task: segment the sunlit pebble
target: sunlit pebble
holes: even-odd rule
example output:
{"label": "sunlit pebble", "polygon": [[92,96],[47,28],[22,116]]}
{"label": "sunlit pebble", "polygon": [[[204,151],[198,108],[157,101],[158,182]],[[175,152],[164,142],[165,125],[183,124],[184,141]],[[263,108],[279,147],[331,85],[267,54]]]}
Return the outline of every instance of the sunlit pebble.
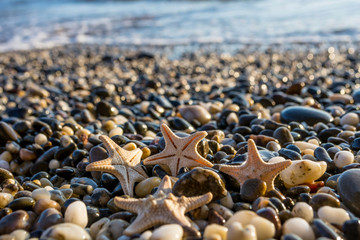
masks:
{"label": "sunlit pebble", "polygon": [[334,157],[334,162],[336,166],[336,167],[341,168],[354,162],[354,157],[353,153],[352,153],[348,151],[340,151],[336,153]]}
{"label": "sunlit pebble", "polygon": [[297,203],[296,203],[292,210],[292,215],[293,213],[294,217],[300,217],[304,219],[308,222],[310,222],[312,221],[314,216],[313,209],[310,205],[304,202],[299,202]]}

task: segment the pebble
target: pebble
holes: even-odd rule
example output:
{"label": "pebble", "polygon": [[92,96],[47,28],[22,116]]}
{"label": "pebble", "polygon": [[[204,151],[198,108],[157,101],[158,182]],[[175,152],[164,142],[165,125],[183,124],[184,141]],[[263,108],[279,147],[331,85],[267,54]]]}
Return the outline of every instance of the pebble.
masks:
{"label": "pebble", "polygon": [[305,219],[297,217],[293,217],[295,218],[288,219],[283,225],[283,234],[294,234],[298,236],[304,240],[315,240],[315,235],[311,227]]}
{"label": "pebble", "polygon": [[292,211],[293,216],[296,217],[302,218],[306,220],[306,221],[310,223],[313,220],[314,216],[313,208],[308,204],[304,202],[297,202],[293,208]]}
{"label": "pebble", "polygon": [[342,200],[346,207],[347,207],[358,216],[360,216],[360,203],[359,199],[360,193],[360,184],[359,186],[360,178],[360,169],[351,169],[342,173],[338,180],[337,189],[338,192]]}
{"label": "pebble", "polygon": [[64,219],[66,223],[71,223],[79,225],[79,226],[85,228],[88,222],[88,217],[87,213],[86,206],[82,201],[76,201],[72,203],[67,207],[67,208],[64,215]]}
{"label": "pebble", "polygon": [[151,194],[151,191],[160,184],[161,180],[159,177],[150,177],[138,183],[135,188],[135,193],[137,197],[141,198],[145,197],[150,194]]}
{"label": "pebble", "polygon": [[119,219],[115,219],[108,222],[101,228],[101,229],[97,235],[97,239],[117,239],[121,236],[123,232],[129,225],[129,223],[123,220]]}
{"label": "pebble", "polygon": [[255,227],[253,225],[249,224],[244,227],[242,225],[240,222],[233,222],[228,227],[227,238],[225,239],[230,240],[239,240],[237,239],[246,240],[257,240],[256,231]]}
{"label": "pebble", "polygon": [[107,218],[105,217],[103,218],[102,218],[92,224],[91,224],[89,232],[92,238],[95,239],[96,239],[96,237],[98,233],[103,227],[103,226],[109,222],[111,221]]}
{"label": "pebble", "polygon": [[195,120],[201,123],[199,124],[204,124],[208,123],[211,119],[211,115],[210,114],[206,109],[199,105],[193,105],[189,106],[183,106],[179,107],[179,112],[183,118],[190,122],[194,120]]}
{"label": "pebble", "polygon": [[325,193],[316,193],[316,194],[312,196],[311,200],[309,201],[309,205],[311,205],[315,212],[316,211],[321,207],[323,206],[340,207],[340,201],[335,197],[329,194]]}
{"label": "pebble", "polygon": [[350,220],[349,214],[343,209],[341,208],[336,208],[328,206],[324,206],[319,208],[317,213],[319,217],[320,218],[324,221],[327,222],[341,226],[348,220]]}
{"label": "pebble", "polygon": [[22,210],[18,210],[11,213],[1,218],[0,223],[0,235],[4,234],[8,234],[18,229],[30,230],[31,226],[30,216],[29,215],[26,211]]}
{"label": "pebble", "polygon": [[35,189],[32,193],[32,198],[36,201],[40,200],[41,199],[50,199],[51,197],[51,193],[50,195],[49,191],[44,188],[38,188],[40,189]]}
{"label": "pebble", "polygon": [[344,126],[345,125],[349,125],[356,126],[359,122],[359,116],[355,113],[352,112],[348,113],[342,116],[340,120],[340,125]]}
{"label": "pebble", "polygon": [[295,106],[293,107],[288,107],[283,110],[280,115],[281,121],[283,123],[289,123],[293,121],[301,123],[301,122],[305,122],[310,125],[313,125],[320,122],[326,123],[330,123],[333,119],[333,117],[328,113],[322,110],[317,109],[310,107],[305,107]]}
{"label": "pebble", "polygon": [[63,216],[59,210],[54,208],[47,208],[39,214],[38,213],[39,216],[34,225],[34,229],[39,230],[45,230],[50,227],[64,222]]}
{"label": "pebble", "polygon": [[242,224],[242,226],[245,226],[249,224],[253,225],[255,227],[256,231],[257,238],[260,240],[264,240],[275,236],[275,227],[273,223],[268,220],[264,218],[259,216],[254,212],[246,210],[236,212],[226,223],[225,226],[228,227],[234,222],[238,222]]}
{"label": "pebble", "polygon": [[[177,240],[181,240],[183,237],[183,228],[178,224],[165,224],[167,225],[162,225],[162,226],[156,229],[155,229],[150,238],[150,240],[166,240],[170,239]],[[204,236],[205,238],[206,228],[205,230]]]}
{"label": "pebble", "polygon": [[327,165],[324,161],[316,162],[308,160],[294,160],[291,165],[280,173],[280,177],[284,182],[285,186],[289,188],[289,187],[299,185],[305,183],[311,183],[318,179],[325,173],[327,166]]}
{"label": "pebble", "polygon": [[0,192],[0,209],[1,209],[5,207],[12,201],[13,201],[13,195],[12,195],[9,193]]}
{"label": "pebble", "polygon": [[347,151],[340,151],[336,153],[334,157],[334,162],[336,167],[341,168],[354,162],[354,156],[351,152]]}
{"label": "pebble", "polygon": [[226,240],[226,239],[228,228],[225,227],[217,224],[210,224],[205,228],[204,235],[203,235],[205,239],[207,239],[212,240],[210,239],[219,240]]}
{"label": "pebble", "polygon": [[49,208],[53,208],[59,211],[61,210],[61,208],[60,204],[55,201],[48,199],[39,199],[35,204],[33,210],[34,208],[34,212],[39,215],[40,214],[45,210]]}
{"label": "pebble", "polygon": [[21,229],[17,229],[19,230],[16,230],[9,234],[15,238],[15,240],[26,240],[30,238],[30,233],[27,231]]}
{"label": "pebble", "polygon": [[40,240],[41,239],[57,239],[70,240],[74,239],[85,240],[91,240],[91,238],[89,234],[88,234],[86,230],[75,224],[69,223],[62,223],[53,226],[49,228],[41,234]]}
{"label": "pebble", "polygon": [[241,197],[244,201],[251,202],[252,202],[259,197],[265,195],[267,187],[265,182],[259,179],[249,179],[245,181],[241,187],[240,192]]}
{"label": "pebble", "polygon": [[173,193],[178,196],[185,196],[189,197],[196,196],[203,194],[205,194],[210,191],[213,195],[213,200],[217,200],[222,198],[226,196],[227,192],[223,181],[217,173],[211,170],[197,167],[192,170],[188,172],[181,176],[179,180],[174,184],[173,189]]}

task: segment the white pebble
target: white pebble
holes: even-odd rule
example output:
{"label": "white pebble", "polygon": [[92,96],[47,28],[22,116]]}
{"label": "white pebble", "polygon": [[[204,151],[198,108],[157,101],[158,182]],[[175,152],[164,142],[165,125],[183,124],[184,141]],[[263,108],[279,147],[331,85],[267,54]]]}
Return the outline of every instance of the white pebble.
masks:
{"label": "white pebble", "polygon": [[96,237],[98,233],[102,228],[103,226],[109,222],[111,221],[107,218],[105,217],[103,218],[102,218],[95,222],[90,226],[90,228],[89,232],[92,238],[96,239]]}
{"label": "white pebble", "polygon": [[9,234],[15,238],[15,240],[24,240],[29,239],[30,235],[30,233],[22,229],[18,229],[16,230],[10,233],[12,234]]}
{"label": "white pebble", "polygon": [[13,196],[10,193],[0,192],[0,209],[1,209],[5,207],[13,200]]}
{"label": "white pebble", "polygon": [[286,221],[283,226],[283,234],[294,234],[300,237],[304,240],[315,240],[315,235],[311,227],[308,223],[308,222],[301,218],[295,217],[296,218],[291,218]]}
{"label": "white pebble", "polygon": [[237,222],[234,222],[228,227],[227,240],[239,240],[237,239],[246,240],[257,240],[256,231],[255,227],[254,226],[250,224],[246,226],[243,228],[241,223]]}
{"label": "white pebble", "polygon": [[350,113],[347,113],[341,117],[340,121],[340,125],[344,126],[345,125],[349,125],[356,126],[359,122],[359,118],[357,114],[352,112],[348,112]]}
{"label": "white pebble", "polygon": [[51,198],[51,194],[50,193],[47,189],[43,188],[38,188],[40,189],[35,189],[32,193],[32,198],[36,201],[40,199],[49,199]]}
{"label": "white pebble", "polygon": [[43,232],[40,238],[41,239],[73,239],[90,240],[91,238],[90,236],[84,228],[82,228],[75,224],[69,223],[60,223],[62,224],[58,224],[54,225]]}
{"label": "white pebble", "polygon": [[54,159],[52,159],[49,163],[49,168],[52,169],[56,169],[60,167],[60,162],[58,160]]}
{"label": "white pebble", "polygon": [[349,214],[343,209],[341,208],[336,208],[328,206],[322,206],[318,211],[318,216],[324,221],[341,226],[343,225],[345,221],[350,220]]}
{"label": "white pebble", "polygon": [[34,141],[35,139],[35,143],[41,145],[45,144],[45,142],[46,144],[48,140],[47,138],[44,134],[40,133],[36,135]]}
{"label": "white pebble", "polygon": [[149,240],[152,234],[153,233],[149,230],[148,230],[144,232],[140,235],[139,240]]}
{"label": "white pebble", "polygon": [[[204,238],[207,239],[213,239],[226,240],[227,233],[228,229],[226,227],[216,224],[209,224],[205,229],[204,234]],[[152,238],[150,239],[152,240]]]}
{"label": "white pebble", "polygon": [[181,240],[183,236],[183,231],[182,227],[178,224],[167,224],[155,229],[151,237],[150,236],[150,240],[165,240],[170,239],[177,240]]}
{"label": "white pebble", "polygon": [[335,154],[334,159],[335,166],[339,168],[343,168],[345,166],[354,162],[354,157],[353,153],[352,153],[348,151],[340,151]]}
{"label": "white pebble", "polygon": [[256,233],[258,240],[263,240],[274,237],[275,233],[275,227],[273,223],[266,219],[257,215],[255,212],[247,210],[237,211],[226,223],[225,226],[228,227],[234,222],[239,222],[244,226],[250,224],[254,226],[256,230]]}
{"label": "white pebble", "polygon": [[314,215],[313,208],[308,204],[304,202],[297,202],[293,208],[292,211],[292,215],[293,213],[294,217],[299,217],[304,219],[308,222],[311,222],[313,219]]}
{"label": "white pebble", "polygon": [[85,228],[88,222],[88,218],[86,206],[82,201],[75,201],[69,205],[65,212],[65,216],[64,218],[65,222],[69,223],[73,223],[76,224],[81,227]]}
{"label": "white pebble", "polygon": [[109,137],[112,137],[118,135],[122,135],[123,133],[123,129],[119,127],[117,127],[113,129],[109,132]]}

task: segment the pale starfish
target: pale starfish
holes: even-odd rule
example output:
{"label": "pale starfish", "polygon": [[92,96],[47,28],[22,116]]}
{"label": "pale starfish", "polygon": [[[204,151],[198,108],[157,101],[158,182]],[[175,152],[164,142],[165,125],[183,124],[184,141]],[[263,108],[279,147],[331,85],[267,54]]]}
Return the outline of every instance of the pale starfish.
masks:
{"label": "pale starfish", "polygon": [[172,223],[190,227],[191,223],[185,218],[185,213],[204,205],[210,202],[212,198],[212,194],[210,192],[196,197],[177,197],[171,193],[171,182],[170,178],[167,174],[163,179],[154,195],[150,195],[146,198],[139,199],[115,197],[114,203],[120,208],[137,214],[136,219],[131,223],[129,227],[125,229],[124,234],[130,236],[142,232],[147,229],[159,224],[172,224]]}
{"label": "pale starfish", "polygon": [[241,185],[248,179],[252,179],[254,178],[262,180],[266,183],[267,187],[267,191],[274,190],[274,179],[280,172],[286,168],[291,165],[291,161],[285,161],[274,163],[267,163],[263,161],[256,147],[255,143],[252,139],[248,139],[248,157],[245,163],[238,165],[218,165],[220,166],[219,170],[235,178]]}
{"label": "pale starfish", "polygon": [[197,151],[197,144],[208,134],[203,131],[197,132],[187,137],[179,138],[181,137],[176,136],[166,124],[162,124],[161,129],[165,142],[165,149],[161,152],[147,158],[143,161],[145,165],[151,165],[160,164],[167,165],[170,169],[172,176],[176,176],[180,168],[185,167],[189,167],[204,166],[211,167],[214,165],[201,156]]}
{"label": "pale starfish", "polygon": [[90,164],[86,167],[86,171],[100,171],[110,173],[117,177],[122,187],[125,194],[132,197],[134,195],[133,188],[135,183],[143,180],[149,177],[142,168],[140,164],[142,153],[141,149],[136,149],[131,151],[127,151],[119,146],[112,140],[108,137],[104,135],[99,137],[102,141],[109,154],[109,157],[103,160],[97,161]]}

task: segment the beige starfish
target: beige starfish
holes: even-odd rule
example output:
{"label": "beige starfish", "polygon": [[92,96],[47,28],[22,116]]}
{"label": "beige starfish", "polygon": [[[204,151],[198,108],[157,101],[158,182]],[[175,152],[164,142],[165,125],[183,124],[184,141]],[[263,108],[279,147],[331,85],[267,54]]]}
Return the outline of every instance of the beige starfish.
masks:
{"label": "beige starfish", "polygon": [[274,190],[274,179],[280,172],[286,168],[291,165],[291,161],[285,161],[274,163],[267,163],[262,160],[260,155],[256,147],[255,143],[252,139],[248,139],[248,158],[246,162],[240,165],[220,165],[219,170],[233,177],[242,185],[247,179],[251,179],[256,178],[264,181],[267,185],[267,191]]}
{"label": "beige starfish", "polygon": [[86,167],[86,171],[98,171],[107,172],[112,174],[119,179],[121,185],[125,194],[133,197],[133,189],[135,182],[139,182],[149,177],[147,175],[140,165],[140,163],[142,152],[139,148],[131,151],[127,151],[119,146],[112,140],[108,136],[103,135],[98,138],[103,141],[104,145],[108,152],[109,157],[103,160],[97,161],[90,164]]}
{"label": "beige starfish", "polygon": [[176,176],[180,168],[185,167],[189,167],[204,166],[211,167],[214,165],[201,156],[197,151],[197,144],[208,134],[203,131],[197,132],[187,137],[181,138],[175,135],[167,125],[161,124],[161,129],[165,142],[165,149],[161,152],[147,158],[143,161],[145,165],[151,165],[160,164],[167,165],[170,169],[172,176]]}
{"label": "beige starfish", "polygon": [[154,195],[150,195],[146,198],[139,199],[115,197],[115,204],[120,208],[136,213],[137,215],[136,219],[131,223],[129,227],[125,229],[124,234],[129,236],[140,233],[149,228],[159,224],[169,224],[174,223],[190,227],[191,225],[189,221],[185,218],[185,213],[204,205],[210,202],[213,194],[209,193],[194,197],[177,197],[171,193],[171,182],[170,177],[166,175],[163,179]]}

